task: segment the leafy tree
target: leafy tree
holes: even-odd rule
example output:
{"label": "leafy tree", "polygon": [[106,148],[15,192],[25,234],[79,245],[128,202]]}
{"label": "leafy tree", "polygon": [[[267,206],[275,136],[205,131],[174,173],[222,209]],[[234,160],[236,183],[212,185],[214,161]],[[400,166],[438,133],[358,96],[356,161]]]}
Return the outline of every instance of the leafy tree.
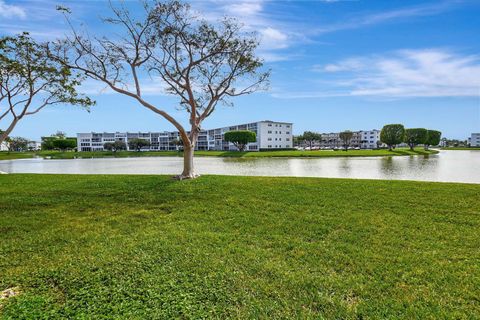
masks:
{"label": "leafy tree", "polygon": [[108,142],[104,144],[104,149],[115,152],[123,150],[126,150],[126,145],[124,141],[117,140],[114,142]]}
{"label": "leafy tree", "polygon": [[346,131],[340,132],[339,136],[342,141],[343,146],[345,151],[347,151],[349,146],[350,146],[351,139],[353,138],[353,132],[352,132],[348,130]]}
{"label": "leafy tree", "polygon": [[9,151],[24,151],[28,150],[28,148],[29,140],[22,137],[13,137],[8,139],[9,147]]}
{"label": "leafy tree", "polygon": [[238,150],[243,152],[245,148],[248,143],[252,142],[256,142],[256,133],[248,130],[239,130],[237,131],[230,131],[225,133],[224,136],[225,141],[227,141],[233,143]]}
{"label": "leafy tree", "polygon": [[75,138],[56,138],[52,141],[52,145],[54,149],[59,149],[63,151],[70,149],[73,149],[77,147],[77,139]]}
{"label": "leafy tree", "polygon": [[383,127],[380,134],[380,140],[387,145],[390,151],[398,144],[402,143],[404,140],[405,133],[405,129],[403,125],[401,124],[388,124]]}
{"label": "leafy tree", "polygon": [[56,133],[51,135],[53,137],[55,137],[63,139],[67,137],[66,133],[63,131],[57,131]]}
{"label": "leafy tree", "polygon": [[76,90],[82,79],[79,75],[73,75],[68,67],[48,57],[45,45],[34,41],[26,32],[20,35],[0,37],[0,120],[7,124],[4,132],[0,136],[0,143],[4,141],[11,133],[19,121],[25,117],[37,113],[47,106],[62,103],[67,103],[87,107],[94,104],[93,101],[78,94]]}
{"label": "leafy tree", "polygon": [[436,146],[440,144],[441,138],[441,132],[436,130],[427,130],[427,138],[424,144],[426,151],[429,147],[430,146]]}
{"label": "leafy tree", "polygon": [[309,131],[305,131],[301,136],[301,139],[309,145],[310,149],[311,150],[315,141],[321,141],[322,139],[322,138],[321,134],[314,132]]}
{"label": "leafy tree", "polygon": [[138,138],[128,139],[128,144],[129,148],[137,151],[137,152],[141,151],[142,148],[145,147],[149,146],[151,144],[147,140]]}
{"label": "leafy tree", "polygon": [[[184,145],[184,167],[179,179],[196,178],[193,163],[194,150],[203,121],[214,112],[218,104],[231,104],[231,98],[264,89],[268,83],[269,72],[261,70],[263,63],[255,52],[259,44],[254,33],[245,32],[233,19],[225,18],[217,23],[210,23],[191,10],[190,5],[176,1],[163,1],[142,2],[142,10],[137,10],[133,16],[125,7],[112,7],[113,16],[102,21],[115,27],[114,31],[102,36],[91,38],[86,34],[80,34],[72,24],[72,35],[68,39],[50,47],[52,54],[67,67],[80,71],[90,78],[101,82],[116,92],[134,99],[142,106],[160,115],[168,121],[178,130]],[[178,98],[180,108],[185,110],[190,128],[186,130],[179,120],[166,111],[165,106],[160,105],[143,95],[143,82],[149,78],[154,79],[166,88],[165,92],[174,95]],[[68,21],[69,10],[65,8],[58,8],[65,13]]]}
{"label": "leafy tree", "polygon": [[419,144],[423,144],[426,143],[428,137],[427,134],[427,129],[423,128],[414,128],[410,129],[406,129],[405,132],[405,137],[404,142],[408,144],[411,150],[413,151],[415,146]]}

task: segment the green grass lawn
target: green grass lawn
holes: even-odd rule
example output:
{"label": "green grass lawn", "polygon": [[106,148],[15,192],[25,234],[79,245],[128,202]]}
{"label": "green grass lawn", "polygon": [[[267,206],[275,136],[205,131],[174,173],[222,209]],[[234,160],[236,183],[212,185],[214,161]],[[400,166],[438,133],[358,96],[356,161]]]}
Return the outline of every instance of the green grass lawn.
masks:
{"label": "green grass lawn", "polygon": [[442,150],[480,150],[480,147],[444,147],[442,148],[440,149]]}
{"label": "green grass lawn", "polygon": [[[273,151],[251,152],[225,151],[200,151],[194,152],[196,156],[238,157],[354,157],[377,156],[395,156],[418,155],[425,155],[438,153],[438,150],[430,150],[426,151],[422,148],[418,148],[413,151],[405,148],[399,148],[391,151],[383,149],[375,150],[362,150],[336,151],[321,150],[319,151],[299,151],[295,150],[289,151]],[[154,151],[138,152],[130,151],[108,152],[71,152],[49,151],[42,151],[38,152],[0,152],[0,160],[6,160],[18,158],[47,157],[55,159],[92,158],[119,157],[144,157],[167,156],[182,156],[182,152],[172,151]]]}
{"label": "green grass lawn", "polygon": [[175,181],[166,176],[0,175],[0,291],[18,286],[19,295],[0,301],[0,318],[116,318],[121,319],[170,318],[361,319],[473,319],[480,315],[480,185],[464,184],[332,179],[205,176],[193,181]]}

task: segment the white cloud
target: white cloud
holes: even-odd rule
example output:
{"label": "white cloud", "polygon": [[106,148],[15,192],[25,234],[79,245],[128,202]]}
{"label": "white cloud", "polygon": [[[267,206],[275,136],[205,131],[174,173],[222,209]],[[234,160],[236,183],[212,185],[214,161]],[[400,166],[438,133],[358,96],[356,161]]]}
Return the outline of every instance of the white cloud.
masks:
{"label": "white cloud", "polygon": [[248,16],[257,14],[261,12],[263,8],[262,3],[262,1],[256,1],[253,0],[249,1],[245,1],[237,3],[226,5],[224,7],[225,11],[231,14],[242,16],[248,15]]}
{"label": "white cloud", "polygon": [[399,97],[438,97],[461,96],[480,96],[480,56],[464,56],[437,49],[428,50],[409,50],[401,51],[394,57],[374,59],[366,62],[368,63],[351,82],[352,86],[351,94],[367,96],[372,95]]}
{"label": "white cloud", "polygon": [[441,2],[438,2],[434,4],[421,5],[409,7],[361,16],[358,17],[345,22],[324,26],[314,29],[313,33],[320,34],[328,33],[345,30],[356,29],[362,27],[378,24],[401,19],[435,15],[445,12],[453,6],[459,4],[456,2],[450,2],[445,1]]}
{"label": "white cloud", "polygon": [[277,29],[271,27],[267,27],[267,28],[260,30],[261,40],[261,46],[262,48],[271,49],[282,49],[288,47],[288,35],[284,33]]}
{"label": "white cloud", "polygon": [[14,18],[19,18],[23,19],[26,18],[26,13],[24,9],[22,7],[14,5],[10,5],[6,3],[2,0],[0,0],[0,17],[7,19]]}
{"label": "white cloud", "polygon": [[338,63],[332,64],[328,64],[324,66],[320,65],[316,65],[313,67],[313,71],[326,72],[332,72],[351,71],[358,70],[362,68],[363,67],[363,63],[357,59],[346,59]]}
{"label": "white cloud", "polygon": [[423,50],[403,50],[384,55],[349,58],[336,63],[323,66],[318,65],[314,66],[313,71],[319,72],[322,90],[303,92],[292,92],[287,95],[278,93],[274,96],[281,98],[307,98],[341,96],[353,96],[393,98],[428,97],[480,97],[480,56],[474,55],[464,55],[441,49],[425,49]]}

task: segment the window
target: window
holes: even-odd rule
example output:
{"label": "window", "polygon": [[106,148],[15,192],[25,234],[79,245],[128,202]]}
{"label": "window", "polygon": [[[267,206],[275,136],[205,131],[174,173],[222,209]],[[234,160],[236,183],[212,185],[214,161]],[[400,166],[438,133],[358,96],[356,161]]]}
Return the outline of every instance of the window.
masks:
{"label": "window", "polygon": [[268,134],[271,134],[272,132],[273,131],[268,131]]}
{"label": "window", "polygon": [[290,138],[286,138],[286,141],[290,141]]}
{"label": "window", "polygon": [[291,133],[289,132],[288,130],[286,133],[287,135]]}
{"label": "window", "polygon": [[273,124],[268,124],[269,127],[273,126],[271,125]]}
{"label": "window", "polygon": [[280,141],[283,139],[279,138],[279,142]]}
{"label": "window", "polygon": [[268,138],[268,141],[272,141],[272,138]]}

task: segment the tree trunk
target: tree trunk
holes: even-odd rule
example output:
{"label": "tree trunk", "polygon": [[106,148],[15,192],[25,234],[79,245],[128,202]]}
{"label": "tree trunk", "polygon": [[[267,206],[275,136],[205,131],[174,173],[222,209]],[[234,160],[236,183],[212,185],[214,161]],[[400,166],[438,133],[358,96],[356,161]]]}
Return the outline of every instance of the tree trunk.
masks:
{"label": "tree trunk", "polygon": [[0,135],[0,144],[3,143],[13,130],[17,123],[18,123],[19,119],[17,118],[15,118],[11,123],[9,127]]}
{"label": "tree trunk", "polygon": [[186,145],[186,143],[183,148],[184,148],[183,155],[184,159],[184,166],[183,171],[181,175],[174,177],[180,180],[187,179],[193,179],[198,177],[199,175],[196,174],[194,170],[194,144],[190,144]]}

